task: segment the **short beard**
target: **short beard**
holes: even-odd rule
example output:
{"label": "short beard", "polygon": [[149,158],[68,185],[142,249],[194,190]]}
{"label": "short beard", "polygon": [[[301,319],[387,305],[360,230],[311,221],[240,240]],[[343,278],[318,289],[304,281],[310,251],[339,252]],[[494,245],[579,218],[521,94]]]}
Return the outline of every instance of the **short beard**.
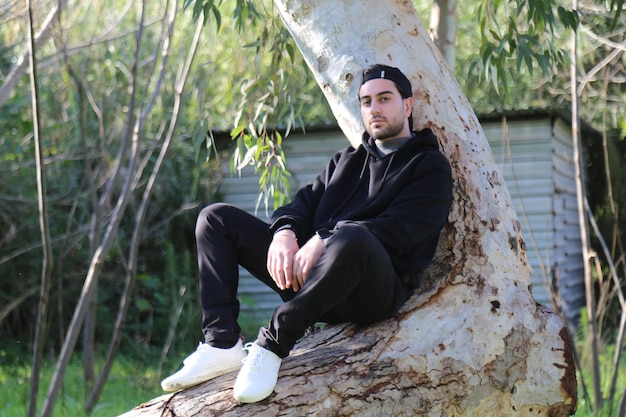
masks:
{"label": "short beard", "polygon": [[390,138],[397,137],[401,133],[404,128],[404,121],[401,123],[393,124],[386,127],[382,129],[378,129],[376,137],[370,127],[368,130],[369,135],[373,138],[379,140],[383,141]]}

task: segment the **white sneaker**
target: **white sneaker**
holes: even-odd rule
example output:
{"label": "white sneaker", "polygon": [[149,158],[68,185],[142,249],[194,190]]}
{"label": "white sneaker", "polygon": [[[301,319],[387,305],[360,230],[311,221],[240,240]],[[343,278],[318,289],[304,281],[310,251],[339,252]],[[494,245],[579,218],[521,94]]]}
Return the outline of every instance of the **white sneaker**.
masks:
{"label": "white sneaker", "polygon": [[205,343],[199,343],[196,351],[187,357],[183,362],[184,366],[179,371],[163,380],[161,384],[164,391],[173,391],[186,388],[238,369],[242,366],[242,362],[246,355],[241,340],[238,340],[236,344],[232,348],[224,349],[213,347]]}
{"label": "white sneaker", "polygon": [[243,403],[252,403],[260,401],[270,396],[273,391],[278,379],[278,373],[282,360],[279,356],[255,343],[248,343],[245,349],[248,350],[248,355],[244,360],[243,366],[238,375],[234,387],[234,398]]}

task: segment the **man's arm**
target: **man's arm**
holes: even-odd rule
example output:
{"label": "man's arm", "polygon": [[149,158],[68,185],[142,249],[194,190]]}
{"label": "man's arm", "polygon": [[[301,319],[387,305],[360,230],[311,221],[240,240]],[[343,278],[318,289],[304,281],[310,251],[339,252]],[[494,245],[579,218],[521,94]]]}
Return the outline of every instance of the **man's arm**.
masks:
{"label": "man's arm", "polygon": [[318,174],[312,183],[301,188],[296,194],[293,201],[277,209],[272,216],[269,229],[272,234],[279,230],[286,228],[292,229],[299,238],[310,236],[315,230],[311,230],[316,210],[336,167],[339,160],[346,152],[354,149],[350,147],[336,153],[322,172]]}

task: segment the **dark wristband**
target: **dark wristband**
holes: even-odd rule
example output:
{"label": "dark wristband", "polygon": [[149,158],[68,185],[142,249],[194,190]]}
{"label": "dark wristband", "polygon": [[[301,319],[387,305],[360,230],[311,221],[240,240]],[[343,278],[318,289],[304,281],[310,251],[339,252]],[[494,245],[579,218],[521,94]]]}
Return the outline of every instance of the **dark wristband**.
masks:
{"label": "dark wristband", "polygon": [[332,235],[332,234],[327,228],[323,228],[316,231],[316,235],[325,243]]}

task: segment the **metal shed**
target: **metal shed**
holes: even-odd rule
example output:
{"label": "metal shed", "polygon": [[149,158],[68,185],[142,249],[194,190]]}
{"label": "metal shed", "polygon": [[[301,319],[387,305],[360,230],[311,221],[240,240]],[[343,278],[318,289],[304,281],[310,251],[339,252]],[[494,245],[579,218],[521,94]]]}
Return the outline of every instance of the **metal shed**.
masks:
{"label": "metal shed", "polygon": [[[491,114],[479,117],[496,162],[501,168],[519,218],[526,243],[533,295],[537,302],[554,308],[551,288],[559,290],[562,299],[560,303],[568,322],[575,323],[580,309],[585,303],[582,250],[577,205],[573,158],[573,144],[568,113],[548,110],[534,110],[501,114]],[[336,127],[308,131],[307,135],[292,133],[284,143],[284,149],[287,156],[287,167],[292,174],[292,186],[294,190],[310,182],[337,150],[349,145],[342,132]],[[230,176],[228,163],[224,163],[224,177],[220,189],[223,201],[237,206],[267,221],[270,214],[262,205],[257,210],[258,178],[251,168],[244,169],[240,175]],[[260,319],[268,318],[280,300],[278,296],[242,269],[240,281],[240,293],[243,313]],[[597,136],[597,132],[587,127],[582,136]]]}

